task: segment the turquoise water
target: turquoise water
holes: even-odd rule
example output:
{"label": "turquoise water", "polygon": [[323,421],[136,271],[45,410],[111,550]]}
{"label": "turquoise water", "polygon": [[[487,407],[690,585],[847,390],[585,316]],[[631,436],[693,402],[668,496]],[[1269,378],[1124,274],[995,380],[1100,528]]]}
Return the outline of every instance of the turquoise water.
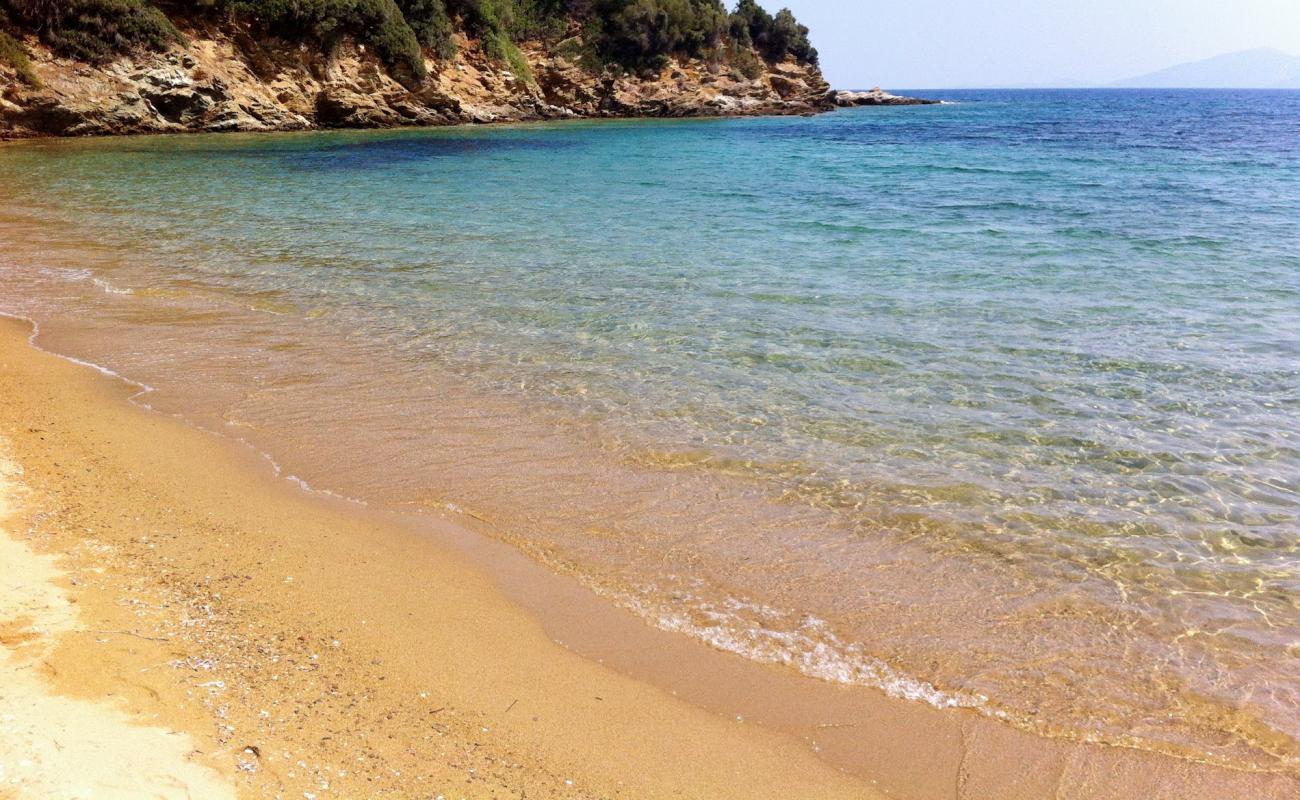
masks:
{"label": "turquoise water", "polygon": [[6,308],[89,331],[69,347],[158,388],[158,404],[228,425],[313,486],[399,507],[470,509],[505,538],[657,622],[751,656],[941,705],[971,705],[1040,731],[1159,747],[1257,768],[1296,769],[1300,758],[1300,184],[1300,93],[1120,92],[950,92],[947,106],[847,111],[815,118],[605,123],[378,133],[205,137],[20,145],[0,152]]}

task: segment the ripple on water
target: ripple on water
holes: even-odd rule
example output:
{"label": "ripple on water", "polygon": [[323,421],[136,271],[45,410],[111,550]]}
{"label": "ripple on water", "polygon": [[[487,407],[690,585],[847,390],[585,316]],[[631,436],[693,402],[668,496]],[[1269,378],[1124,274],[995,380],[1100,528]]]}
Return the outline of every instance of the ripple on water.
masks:
{"label": "ripple on water", "polygon": [[815,118],[50,144],[8,148],[0,160],[0,233],[12,243],[0,274],[7,308],[62,322],[67,347],[157,388],[150,403],[238,431],[311,486],[402,508],[471,507],[505,538],[663,626],[760,660],[938,705],[969,705],[1040,732],[1150,746],[1255,768],[1296,770],[1300,752],[1300,482],[1300,94],[989,93],[925,112],[876,108]]}

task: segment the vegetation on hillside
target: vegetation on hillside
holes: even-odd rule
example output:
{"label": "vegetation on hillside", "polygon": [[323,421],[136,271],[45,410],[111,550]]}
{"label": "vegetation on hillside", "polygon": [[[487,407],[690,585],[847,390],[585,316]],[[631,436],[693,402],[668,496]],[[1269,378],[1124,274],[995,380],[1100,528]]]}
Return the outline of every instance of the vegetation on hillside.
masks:
{"label": "vegetation on hillside", "polygon": [[24,45],[9,31],[13,27],[5,10],[0,7],[0,66],[6,66],[13,70],[21,81],[31,86],[39,86],[40,82],[31,63],[29,55]]}
{"label": "vegetation on hillside", "polygon": [[93,63],[104,62],[122,51],[138,47],[161,49],[180,37],[175,28],[159,9],[144,0],[0,0],[0,7],[14,24],[36,33],[57,52]]}
{"label": "vegetation on hillside", "polygon": [[[31,86],[39,86],[39,79],[32,66],[30,59],[24,46],[10,34],[0,27],[0,65],[7,66],[14,70],[20,80]],[[4,21],[1,16],[0,21]]]}
{"label": "vegetation on hillside", "polygon": [[402,79],[420,80],[425,76],[425,65],[419,41],[396,0],[207,0],[198,4],[213,6],[231,15],[257,24],[273,35],[292,40],[306,40],[330,51],[343,37],[350,37],[373,49],[376,55]]}
{"label": "vegetation on hillside", "polygon": [[425,76],[424,52],[446,59],[454,55],[456,29],[480,40],[488,55],[511,64],[517,72],[528,69],[515,43],[523,41],[575,42],[586,63],[636,69],[659,67],[672,55],[699,57],[728,51],[734,63],[748,61],[745,72],[757,74],[759,67],[750,50],[772,63],[791,57],[813,64],[818,58],[808,39],[808,32],[787,8],[772,16],[752,0],[744,0],[729,14],[720,0],[0,0],[0,7],[19,29],[36,33],[58,53],[98,63],[131,48],[162,49],[181,37],[167,16],[204,14],[240,20],[270,35],[311,44],[327,51],[348,37],[370,48],[400,79],[417,81]]}
{"label": "vegetation on hillside", "polygon": [[732,39],[744,46],[751,46],[770,61],[780,61],[788,54],[805,63],[818,63],[818,54],[809,41],[809,28],[798,23],[790,9],[782,9],[773,17],[753,0],[741,0],[730,18],[730,34]]}

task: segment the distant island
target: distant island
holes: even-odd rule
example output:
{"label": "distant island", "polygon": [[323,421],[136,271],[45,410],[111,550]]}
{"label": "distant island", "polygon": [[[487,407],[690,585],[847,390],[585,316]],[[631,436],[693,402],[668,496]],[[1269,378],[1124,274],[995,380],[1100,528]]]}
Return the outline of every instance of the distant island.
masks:
{"label": "distant island", "polygon": [[742,0],[729,12],[719,0],[373,0],[345,4],[326,0],[0,0],[0,136],[85,135],[195,131],[250,131],[348,127],[365,128],[596,117],[669,117],[815,113],[852,105],[894,105],[918,102],[881,92],[835,93],[822,76],[808,30],[785,8],[772,15],[752,0]]}
{"label": "distant island", "polygon": [[1181,64],[1111,84],[1115,88],[1235,88],[1290,89],[1300,88],[1300,57],[1276,49],[1260,48],[1221,55],[1198,61]]}

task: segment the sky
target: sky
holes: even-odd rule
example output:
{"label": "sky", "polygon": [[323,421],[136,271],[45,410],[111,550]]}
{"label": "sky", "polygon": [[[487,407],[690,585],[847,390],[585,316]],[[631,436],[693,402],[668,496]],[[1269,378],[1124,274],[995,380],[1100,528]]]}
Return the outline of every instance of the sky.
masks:
{"label": "sky", "polygon": [[1272,47],[1300,56],[1300,0],[873,0],[768,0],[764,6],[788,5],[802,23],[808,26],[828,80],[838,88],[872,88],[901,89],[1097,85],[1132,77],[1172,65],[1245,49]]}

